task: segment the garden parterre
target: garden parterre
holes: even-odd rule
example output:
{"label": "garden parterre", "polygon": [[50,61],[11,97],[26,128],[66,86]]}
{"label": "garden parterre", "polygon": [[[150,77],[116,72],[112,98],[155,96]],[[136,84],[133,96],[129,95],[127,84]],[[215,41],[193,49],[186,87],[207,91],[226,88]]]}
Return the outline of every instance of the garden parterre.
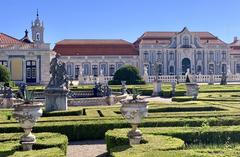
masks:
{"label": "garden parterre", "polygon": [[[60,133],[67,136],[70,141],[82,140],[101,139],[106,138],[108,149],[112,156],[130,156],[134,153],[137,156],[173,156],[177,154],[179,156],[238,156],[235,154],[239,153],[240,133],[240,85],[231,85],[223,86],[217,85],[211,86],[205,85],[201,86],[199,96],[197,101],[188,101],[188,97],[183,96],[185,89],[184,85],[178,85],[177,90],[180,96],[175,96],[173,103],[149,102],[149,113],[147,118],[145,118],[140,126],[144,134],[143,144],[132,147],[128,146],[127,131],[131,127],[122,117],[119,109],[120,105],[112,106],[78,107],[70,107],[68,111],[59,111],[48,113],[44,113],[33,130],[38,140],[38,133],[49,132]],[[15,156],[22,152],[10,148],[15,146],[18,141],[14,140],[7,144],[3,137],[8,137],[12,134],[19,134],[22,130],[19,125],[11,115],[12,110],[0,110],[0,144],[9,145],[8,151],[0,151],[0,156],[7,152],[11,152],[11,155]],[[61,149],[57,146],[43,148],[53,153],[58,153],[65,157],[64,150],[60,154]],[[152,85],[145,85],[143,86],[136,86],[142,93],[152,91]],[[166,93],[170,92],[170,85],[162,86]],[[117,90],[119,86],[113,86],[113,89]],[[92,87],[77,87],[87,89]],[[39,152],[42,148],[33,151]],[[129,85],[129,89],[135,88]]]}

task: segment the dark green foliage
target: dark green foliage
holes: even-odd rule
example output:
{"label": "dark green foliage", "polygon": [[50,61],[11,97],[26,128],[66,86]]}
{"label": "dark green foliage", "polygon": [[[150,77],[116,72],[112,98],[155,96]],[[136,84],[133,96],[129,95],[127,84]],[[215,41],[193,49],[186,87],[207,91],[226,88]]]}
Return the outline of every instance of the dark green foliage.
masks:
{"label": "dark green foliage", "polygon": [[0,82],[9,82],[10,80],[10,73],[6,67],[2,65],[0,65]]}
{"label": "dark green foliage", "polygon": [[124,65],[124,66],[117,70],[115,73],[112,81],[109,81],[109,84],[121,84],[121,81],[126,81],[126,84],[144,84],[144,82],[141,77],[139,73],[139,70],[135,67],[131,65]]}

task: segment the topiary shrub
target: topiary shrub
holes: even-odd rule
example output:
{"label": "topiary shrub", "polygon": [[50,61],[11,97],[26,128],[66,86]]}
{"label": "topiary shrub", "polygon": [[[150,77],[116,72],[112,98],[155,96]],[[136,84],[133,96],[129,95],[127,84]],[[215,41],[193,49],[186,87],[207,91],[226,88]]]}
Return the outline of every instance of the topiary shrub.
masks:
{"label": "topiary shrub", "polygon": [[113,80],[109,81],[109,85],[110,84],[114,85],[121,84],[121,81],[126,81],[126,84],[145,84],[145,83],[142,79],[139,73],[139,70],[135,67],[131,65],[124,65],[124,66],[117,70],[114,75]]}
{"label": "topiary shrub", "polygon": [[0,65],[0,82],[9,82],[10,80],[10,73],[6,67],[2,65]]}

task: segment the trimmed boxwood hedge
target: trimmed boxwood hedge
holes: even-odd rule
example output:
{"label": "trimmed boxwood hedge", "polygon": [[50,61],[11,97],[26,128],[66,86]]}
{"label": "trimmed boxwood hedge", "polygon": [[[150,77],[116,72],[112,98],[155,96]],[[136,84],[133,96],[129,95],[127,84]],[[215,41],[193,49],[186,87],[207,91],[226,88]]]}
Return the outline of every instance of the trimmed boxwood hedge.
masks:
{"label": "trimmed boxwood hedge", "polygon": [[21,151],[21,146],[19,140],[23,133],[6,133],[4,134],[0,134],[0,156],[28,156],[28,155],[32,157],[43,157],[41,156],[48,157],[62,157],[66,155],[68,140],[66,136],[61,134],[55,133],[35,133],[36,139],[36,144],[33,145],[33,151],[27,151],[29,152]]}
{"label": "trimmed boxwood hedge", "polygon": [[[145,144],[141,144],[136,146],[129,147],[127,136],[128,129],[119,129],[109,130],[106,134],[105,140],[107,144],[108,151],[110,155],[118,157],[122,156],[127,157],[142,157],[148,156],[151,154],[156,154],[153,156],[159,156],[166,155],[163,157],[169,157],[174,155],[179,157],[180,156],[187,157],[192,156],[196,157],[197,156],[227,156],[231,154],[229,157],[238,156],[240,152],[239,146],[240,140],[240,126],[235,127],[204,127],[196,128],[184,127],[178,128],[180,127],[166,128],[141,128],[144,134],[144,138],[148,139],[149,134],[157,141],[161,141],[164,143],[155,143],[149,140],[150,147],[145,148]],[[205,147],[203,148],[200,147],[196,149],[188,146],[184,148],[185,150],[172,151],[171,145],[166,147],[166,141],[160,139],[159,135],[172,136],[167,140],[171,142],[171,138],[175,137],[184,141],[186,145],[200,144],[204,144]],[[212,148],[209,150],[207,149],[209,144],[216,144],[224,147],[227,142],[229,146],[232,143],[236,143],[233,145],[238,145],[234,149],[231,147],[228,149],[218,149]],[[163,149],[166,153],[162,152]],[[213,153],[208,153],[211,151]],[[182,147],[177,148],[181,149]],[[161,148],[164,147],[164,149]]]}

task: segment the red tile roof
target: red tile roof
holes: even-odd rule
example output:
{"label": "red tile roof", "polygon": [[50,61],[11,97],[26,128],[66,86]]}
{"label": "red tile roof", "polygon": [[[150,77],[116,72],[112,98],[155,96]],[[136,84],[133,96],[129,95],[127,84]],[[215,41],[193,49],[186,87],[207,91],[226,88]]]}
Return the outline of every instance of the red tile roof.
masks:
{"label": "red tile roof", "polygon": [[[170,44],[170,41],[173,36],[178,34],[180,32],[146,32],[133,44],[138,45],[140,43],[144,44],[153,43],[166,44]],[[207,43],[207,42],[211,44],[225,44],[225,43],[212,34],[208,32],[190,32],[199,36],[201,44],[202,43]]]}
{"label": "red tile roof", "polygon": [[234,50],[240,50],[240,40],[237,40],[235,41],[230,44],[230,48]]}
{"label": "red tile roof", "polygon": [[118,39],[100,40],[102,39],[72,39],[74,40],[69,39],[65,39],[57,43],[56,44],[53,50],[58,53],[64,56],[71,55],[138,55],[138,51],[134,46],[133,44],[124,40]]}
{"label": "red tile roof", "polygon": [[21,49],[22,48],[31,48],[35,45],[28,43],[24,42],[8,35],[3,33],[0,33],[0,48],[4,48],[9,49],[13,48],[17,46]]}

